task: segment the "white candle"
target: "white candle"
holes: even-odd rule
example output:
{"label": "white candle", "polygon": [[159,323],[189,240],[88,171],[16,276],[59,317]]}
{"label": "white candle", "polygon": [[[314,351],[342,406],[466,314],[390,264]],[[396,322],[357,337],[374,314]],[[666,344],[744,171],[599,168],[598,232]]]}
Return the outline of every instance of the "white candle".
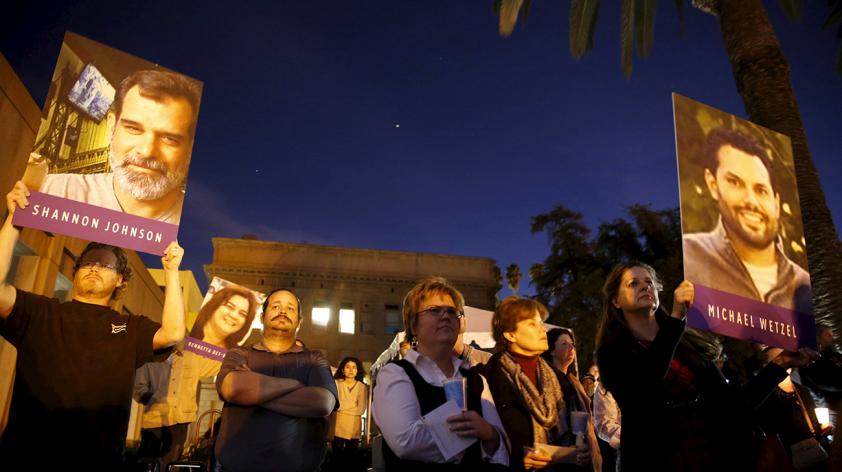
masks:
{"label": "white candle", "polygon": [[817,419],[821,425],[825,425],[829,424],[829,413],[828,408],[815,408],[815,412]]}

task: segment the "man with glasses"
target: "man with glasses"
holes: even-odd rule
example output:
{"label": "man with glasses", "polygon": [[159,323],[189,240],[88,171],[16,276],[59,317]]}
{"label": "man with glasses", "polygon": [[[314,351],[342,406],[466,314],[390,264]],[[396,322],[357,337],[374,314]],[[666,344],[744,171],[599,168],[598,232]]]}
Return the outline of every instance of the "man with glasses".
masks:
{"label": "man with glasses", "polygon": [[19,181],[7,196],[8,215],[0,231],[0,335],[17,348],[16,374],[8,424],[0,441],[0,456],[6,464],[19,464],[35,460],[38,467],[54,464],[72,467],[76,465],[91,470],[117,470],[120,466],[123,444],[126,436],[134,373],[136,369],[153,358],[153,351],[169,347],[182,339],[185,333],[183,305],[178,270],[184,251],[174,242],[168,246],[162,259],[166,281],[165,298],[161,325],[143,316],[124,316],[110,307],[125,290],[131,274],[126,255],[121,248],[90,242],[74,265],[71,301],[65,302],[20,290],[6,282],[20,229],[11,225],[15,209],[27,207],[29,190]]}
{"label": "man with glasses", "polygon": [[275,289],[264,302],[262,318],[264,329],[262,340],[253,346],[233,348],[227,352],[217,379],[217,390],[225,402],[219,436],[216,443],[217,458],[224,471],[286,471],[293,472],[318,470],[325,457],[328,428],[327,417],[338,408],[338,394],[328,362],[320,352],[306,349],[295,337],[301,321],[301,302],[294,293],[286,289]]}

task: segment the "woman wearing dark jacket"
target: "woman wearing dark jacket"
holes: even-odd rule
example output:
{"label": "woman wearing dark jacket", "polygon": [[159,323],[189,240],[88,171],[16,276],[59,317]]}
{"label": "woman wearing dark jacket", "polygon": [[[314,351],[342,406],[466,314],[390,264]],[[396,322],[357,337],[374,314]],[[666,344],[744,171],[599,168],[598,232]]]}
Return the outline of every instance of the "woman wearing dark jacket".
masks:
{"label": "woman wearing dark jacket", "polygon": [[620,449],[620,468],[627,471],[650,470],[751,470],[755,461],[751,432],[750,414],[786,375],[785,368],[809,364],[809,356],[797,353],[781,353],[741,390],[730,386],[710,359],[703,356],[692,341],[693,335],[685,333],[685,315],[694,298],[693,284],[683,281],[675,291],[673,311],[669,315],[659,310],[658,291],[661,287],[654,269],[644,264],[632,262],[617,265],[608,276],[603,288],[603,318],[597,338],[597,360],[603,384],[614,396],[623,415],[623,430]]}
{"label": "woman wearing dark jacket", "polygon": [[[513,470],[541,469],[556,470],[563,464],[554,464],[549,455],[531,449],[536,443],[560,446],[572,446],[571,439],[575,441],[565,414],[566,399],[563,395],[557,376],[551,365],[539,356],[548,349],[546,329],[543,322],[547,315],[547,309],[538,301],[510,296],[500,304],[492,319],[492,332],[497,344],[497,352],[486,365],[485,374],[502,422],[511,443],[510,466]],[[593,467],[594,472],[601,470],[601,458],[598,450],[591,450],[586,443],[577,450],[574,465]]]}

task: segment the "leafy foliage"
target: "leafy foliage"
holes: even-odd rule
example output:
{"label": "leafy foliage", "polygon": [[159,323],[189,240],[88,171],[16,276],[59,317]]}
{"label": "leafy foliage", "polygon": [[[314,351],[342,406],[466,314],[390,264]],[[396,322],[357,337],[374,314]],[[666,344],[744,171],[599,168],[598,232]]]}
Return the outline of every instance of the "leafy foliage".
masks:
{"label": "leafy foliage", "polygon": [[529,271],[538,299],[550,309],[549,323],[572,328],[576,332],[580,367],[585,368],[592,362],[595,336],[601,312],[601,288],[607,274],[616,263],[627,260],[639,260],[653,266],[660,273],[665,289],[660,302],[667,306],[671,306],[671,291],[683,278],[680,217],[678,209],[654,210],[644,205],[632,205],[626,209],[628,216],[600,224],[594,236],[584,223],[582,214],[558,204],[550,212],[532,217],[532,233],[546,233],[550,244],[550,253],[542,263],[533,265]]}

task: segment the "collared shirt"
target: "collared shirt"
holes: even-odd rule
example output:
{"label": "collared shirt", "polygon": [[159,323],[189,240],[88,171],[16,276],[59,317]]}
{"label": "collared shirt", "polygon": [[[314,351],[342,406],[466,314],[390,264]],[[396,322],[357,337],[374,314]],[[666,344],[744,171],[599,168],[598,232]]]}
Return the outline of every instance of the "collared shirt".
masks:
{"label": "collared shirt", "polygon": [[[289,472],[318,470],[325,456],[328,423],[326,417],[295,417],[284,415],[258,405],[241,405],[225,401],[219,435],[215,447],[217,457],[224,469],[233,471],[266,472],[282,471]],[[267,350],[262,341],[254,345],[230,349],[226,355],[217,378],[217,387],[219,391],[226,375],[239,366],[246,365],[252,372],[267,376],[294,379],[309,387],[319,387],[325,389],[338,399],[336,386],[327,361],[320,351],[306,349],[296,342],[288,351],[276,352]]]}
{"label": "collared shirt", "polygon": [[595,390],[593,404],[593,412],[594,422],[597,433],[601,439],[609,443],[612,448],[617,449],[620,447],[621,424],[621,414],[616,402],[610,392],[597,383]]}
{"label": "collared shirt", "polygon": [[367,408],[368,388],[366,384],[357,380],[353,386],[349,388],[349,382],[345,379],[338,379],[336,383],[339,396],[339,407],[336,413],[335,424],[335,436],[344,439],[359,439],[361,436],[361,416]]}
{"label": "collared shirt", "polygon": [[[114,173],[99,173],[97,174],[48,174],[40,188],[40,192],[89,204],[113,210],[124,212],[114,192]],[[184,199],[183,195],[172,207],[153,219],[172,224],[179,224]]]}
{"label": "collared shirt", "polygon": [[685,276],[689,281],[711,288],[807,314],[812,314],[811,286],[808,273],[789,259],[784,252],[780,241],[776,241],[775,248],[777,267],[777,281],[764,297],[760,295],[750,274],[738,256],[720,219],[715,229],[708,233],[692,233],[683,236],[683,245],[685,264]]}
{"label": "collared shirt", "polygon": [[[390,448],[402,459],[441,463],[445,461],[421,415],[420,405],[413,385],[404,369],[397,365],[389,363],[379,370],[374,391],[373,412],[374,418]],[[470,362],[451,355],[454,371],[453,377],[447,377],[433,360],[411,348],[407,353],[404,359],[412,364],[424,380],[431,385],[441,387],[446,380],[462,377],[460,368],[470,369]],[[481,404],[483,418],[495,428],[500,436],[500,445],[490,457],[482,450],[483,458],[488,458],[490,462],[508,466],[508,440],[486,380],[482,376],[483,386]],[[459,462],[465,451],[452,458],[449,462]]]}
{"label": "collared shirt", "polygon": [[143,396],[145,392],[151,393],[151,398],[146,402],[141,426],[145,429],[155,428],[196,421],[198,415],[197,390],[200,379],[215,376],[220,370],[221,362],[201,356],[189,351],[183,351],[183,343],[165,363],[149,363],[138,369],[135,380],[135,398]]}

